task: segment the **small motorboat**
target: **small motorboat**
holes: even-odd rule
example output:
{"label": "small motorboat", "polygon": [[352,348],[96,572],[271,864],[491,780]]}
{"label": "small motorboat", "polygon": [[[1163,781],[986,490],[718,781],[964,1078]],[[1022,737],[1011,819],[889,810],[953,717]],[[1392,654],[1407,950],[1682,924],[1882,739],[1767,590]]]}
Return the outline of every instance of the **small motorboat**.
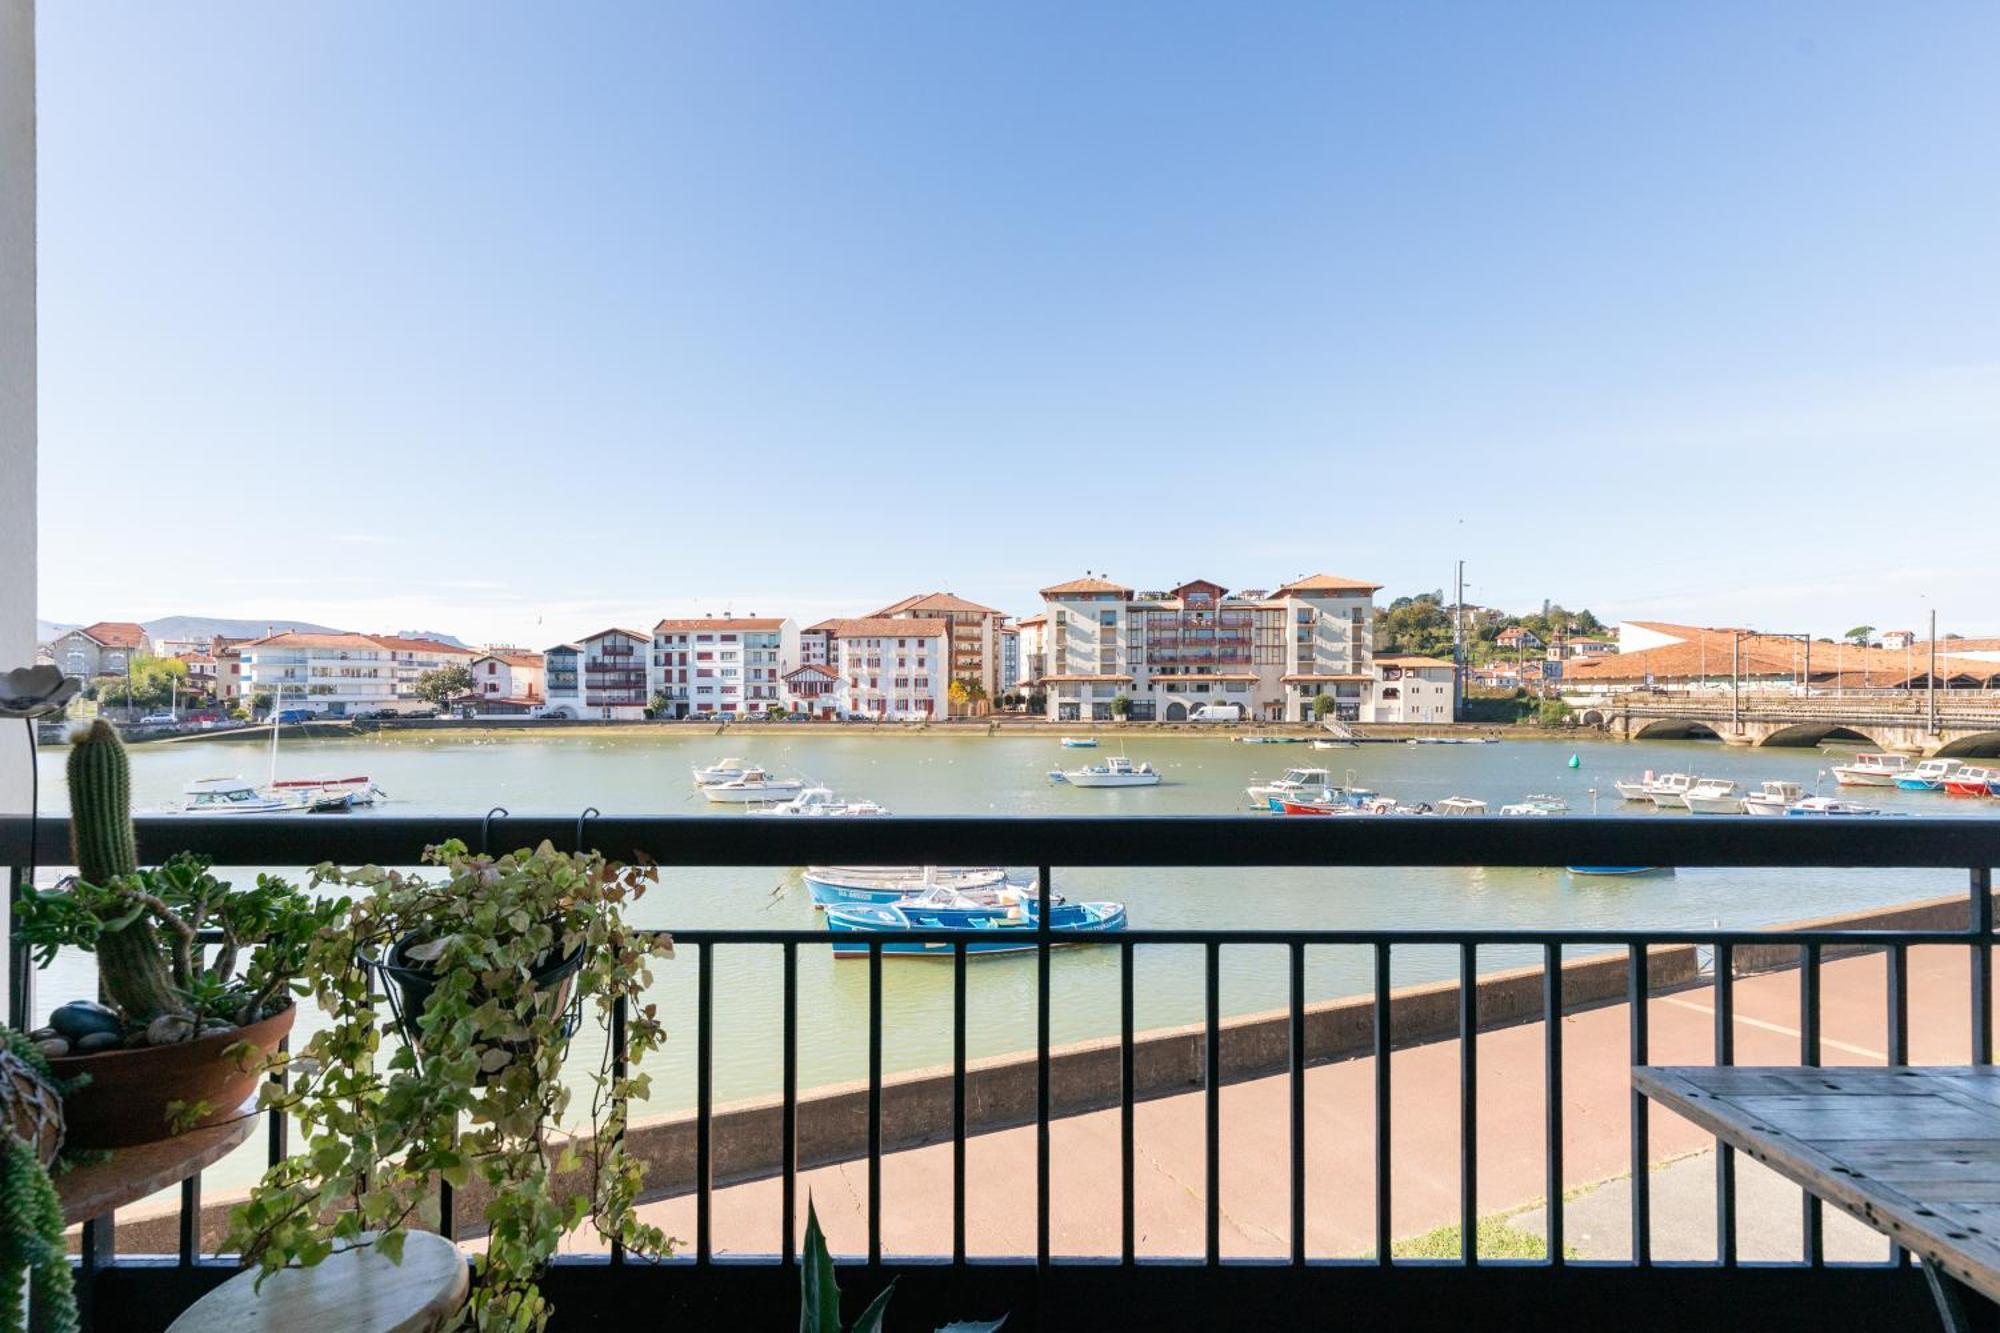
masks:
{"label": "small motorboat", "polygon": [[1651,803],[1654,799],[1650,790],[1657,777],[1648,769],[1638,780],[1618,780],[1613,784],[1623,800],[1636,803]]}
{"label": "small motorboat", "polygon": [[240,777],[200,779],[183,788],[183,813],[204,815],[227,814],[337,813],[351,809],[353,802],[349,793],[322,794],[315,791],[264,789]]}
{"label": "small motorboat", "polygon": [[1668,773],[1659,776],[1647,784],[1646,792],[1655,805],[1665,809],[1683,808],[1682,796],[1701,780],[1687,773]]}
{"label": "small motorboat", "polygon": [[1253,744],[1291,744],[1302,743],[1305,738],[1294,736],[1266,735],[1237,736],[1238,743]]}
{"label": "small motorboat", "polygon": [[1268,783],[1256,784],[1246,787],[1245,791],[1252,805],[1258,808],[1269,808],[1273,798],[1328,789],[1331,785],[1330,770],[1316,767],[1295,767],[1286,770],[1281,777]]}
{"label": "small motorboat", "polygon": [[697,788],[735,780],[743,776],[750,766],[743,758],[727,757],[705,767],[695,767],[691,769],[694,782]]}
{"label": "small motorboat", "polygon": [[1066,735],[1061,738],[1061,747],[1066,748],[1097,748],[1098,740],[1094,737],[1075,737]]}
{"label": "small motorboat", "polygon": [[1984,797],[1992,795],[1995,780],[2000,774],[1985,767],[1964,766],[1943,780],[1942,785],[1946,793],[1953,796]]}
{"label": "small motorboat", "polygon": [[1638,876],[1659,873],[1673,874],[1672,867],[1646,866],[1607,866],[1572,865],[1564,867],[1567,872],[1574,875],[1591,876]]}
{"label": "small motorboat", "polygon": [[1271,798],[1271,805],[1279,814],[1290,816],[1345,816],[1361,813],[1359,806],[1342,788],[1330,788],[1317,793],[1301,792]]}
{"label": "small motorboat", "polygon": [[1784,812],[1787,816],[1800,817],[1839,817],[1880,815],[1881,811],[1874,807],[1830,797],[1812,796],[1803,799],[1787,807]]}
{"label": "small motorboat", "polygon": [[1544,794],[1530,794],[1520,801],[1502,805],[1497,812],[1503,816],[1546,816],[1569,813],[1569,806],[1562,798]]}
{"label": "small motorboat", "polygon": [[1922,761],[1896,777],[1895,786],[1904,791],[1937,791],[1942,789],[1944,783],[1964,766],[1960,759],[1934,759]]}
{"label": "small motorboat", "polygon": [[1747,794],[1740,799],[1739,806],[1744,814],[1759,816],[1781,816],[1793,805],[1805,799],[1805,790],[1802,784],[1790,781],[1768,780],[1762,783],[1757,791]]}
{"label": "small motorboat", "polygon": [[1072,786],[1097,788],[1154,786],[1161,782],[1161,774],[1148,763],[1134,764],[1124,756],[1107,757],[1103,764],[1065,771],[1057,768],[1049,774],[1051,781],[1064,782]]}
{"label": "small motorboat", "polygon": [[807,866],[803,878],[816,909],[843,905],[892,903],[940,887],[971,896],[1007,888],[1005,870],[995,867],[879,866]]}
{"label": "small motorboat", "polygon": [[1857,786],[1893,787],[1909,766],[1907,756],[1873,753],[1859,753],[1848,763],[1832,766],[1831,771],[1840,786]]}
{"label": "small motorboat", "polygon": [[1327,738],[1317,738],[1310,741],[1310,748],[1323,751],[1345,749],[1355,749],[1359,747],[1355,741]]}
{"label": "small motorboat", "polygon": [[774,806],[750,811],[751,816],[770,817],[779,816],[802,817],[848,817],[883,816],[889,813],[886,808],[870,800],[842,801],[837,799],[831,789],[823,787],[809,787],[790,800]]}
{"label": "small motorboat", "polygon": [[1736,814],[1742,812],[1742,800],[1737,783],[1728,780],[1703,778],[1681,795],[1681,803],[1691,812],[1697,814]]}
{"label": "small motorboat", "polygon": [[[897,939],[914,931],[947,931],[964,936],[967,953],[986,954],[1035,950],[1040,911],[1039,896],[1026,887],[972,896],[939,885],[894,903],[829,906],[825,913],[826,928],[836,936],[831,950],[835,958],[868,957],[870,939],[880,939],[883,955],[952,957],[956,941]],[[1052,931],[1110,933],[1126,928],[1125,905],[1113,902],[1072,903],[1056,896],[1049,921]],[[1085,942],[1067,934],[1054,940],[1059,945]]]}
{"label": "small motorboat", "polygon": [[1437,802],[1435,808],[1438,814],[1448,816],[1484,816],[1487,812],[1487,803],[1478,799],[1459,796],[1452,796]]}
{"label": "small motorboat", "polygon": [[346,796],[351,807],[369,806],[388,799],[385,793],[366,775],[340,778],[310,778],[278,780],[268,785],[276,793],[305,792],[310,800],[313,793],[319,793],[330,799]]}
{"label": "small motorboat", "polygon": [[700,786],[701,793],[710,803],[736,803],[753,804],[786,801],[798,795],[805,784],[797,780],[780,778],[759,767],[745,768],[739,777]]}

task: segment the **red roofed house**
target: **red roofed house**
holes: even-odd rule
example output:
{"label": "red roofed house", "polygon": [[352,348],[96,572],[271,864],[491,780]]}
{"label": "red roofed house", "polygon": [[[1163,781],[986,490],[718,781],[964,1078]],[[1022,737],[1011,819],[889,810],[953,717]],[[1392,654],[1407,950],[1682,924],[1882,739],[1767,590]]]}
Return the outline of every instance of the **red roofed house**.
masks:
{"label": "red roofed house", "polygon": [[982,698],[971,698],[964,704],[948,704],[955,715],[985,714],[1005,687],[1002,668],[1002,631],[1006,614],[944,591],[913,595],[873,613],[873,618],[934,619],[946,621],[950,631],[949,678],[977,685]]}
{"label": "red roofed house", "polygon": [[472,711],[484,714],[533,714],[545,705],[543,654],[502,647],[475,657],[469,665],[474,684],[474,697],[470,704]]}
{"label": "red roofed house", "polygon": [[1521,650],[1543,647],[1543,641],[1533,631],[1521,626],[1511,626],[1499,632],[1495,641],[1500,648],[1508,650]]}
{"label": "red roofed house", "polygon": [[800,636],[795,622],[789,618],[726,615],[719,617],[663,619],[653,629],[649,680],[653,694],[663,699],[667,716],[711,715],[724,718],[758,715],[783,704],[783,672],[798,661]]}
{"label": "red roofed house", "polygon": [[878,720],[923,720],[948,715],[948,651],[950,623],[940,618],[869,617],[825,622],[836,679],[837,715]]}
{"label": "red roofed house", "polygon": [[130,622],[99,622],[58,635],[50,646],[53,662],[67,675],[87,679],[102,675],[122,675],[135,657],[151,655],[152,645],[144,626]]}
{"label": "red roofed house", "polygon": [[839,705],[838,691],[839,675],[833,667],[823,662],[801,664],[784,674],[781,683],[781,700],[790,711],[800,712],[817,719],[830,720],[838,717]]}

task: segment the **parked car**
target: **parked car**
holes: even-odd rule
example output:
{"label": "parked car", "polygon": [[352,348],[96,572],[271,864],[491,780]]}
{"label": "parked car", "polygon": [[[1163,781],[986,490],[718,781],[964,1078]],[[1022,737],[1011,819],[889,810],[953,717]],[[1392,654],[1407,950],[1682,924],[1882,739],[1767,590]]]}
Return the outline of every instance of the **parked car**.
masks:
{"label": "parked car", "polygon": [[179,721],[173,712],[162,712],[145,715],[139,719],[139,725],[149,726],[166,725],[175,725]]}
{"label": "parked car", "polygon": [[276,714],[275,720],[278,724],[287,725],[306,722],[312,715],[311,710],[300,708],[291,708],[282,710]]}

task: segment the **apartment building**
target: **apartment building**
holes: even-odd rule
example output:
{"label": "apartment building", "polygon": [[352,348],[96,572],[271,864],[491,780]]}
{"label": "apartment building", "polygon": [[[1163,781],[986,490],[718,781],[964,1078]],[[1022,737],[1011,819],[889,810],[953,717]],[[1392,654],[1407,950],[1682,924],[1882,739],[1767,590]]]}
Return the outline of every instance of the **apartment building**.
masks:
{"label": "apartment building", "polygon": [[1020,691],[1026,693],[1039,688],[1039,683],[1048,673],[1047,639],[1048,619],[1046,613],[1038,613],[1017,621],[1015,629],[1017,639],[1018,669],[1015,682]]}
{"label": "apartment building", "polygon": [[478,654],[472,649],[428,638],[384,635],[370,636],[383,647],[393,668],[398,698],[413,707],[423,703],[416,692],[417,683],[425,673],[453,665],[468,666]]}
{"label": "apartment building", "polygon": [[1453,666],[1451,662],[1418,655],[1382,654],[1374,658],[1375,683],[1372,721],[1390,723],[1445,723],[1453,720]]}
{"label": "apartment building", "polygon": [[650,636],[642,631],[614,627],[580,639],[580,716],[604,720],[643,720],[648,704]]}
{"label": "apartment building", "polygon": [[1000,656],[999,689],[1002,694],[1013,691],[1021,680],[1020,632],[1015,626],[1003,626],[1000,631]]}
{"label": "apartment building", "polygon": [[792,619],[727,616],[661,620],[654,628],[651,643],[650,683],[652,694],[663,699],[665,717],[683,717],[704,714],[731,717],[760,714],[783,702],[784,672],[799,661],[800,632]]}
{"label": "apartment building", "polygon": [[[1246,590],[1235,594],[1211,580],[1193,580],[1169,591],[1141,592],[1096,575],[1044,588],[1046,646],[1043,670],[1034,678],[1046,696],[1047,715],[1054,720],[1101,720],[1111,718],[1113,700],[1125,696],[1133,720],[1181,721],[1206,704],[1239,705],[1248,719],[1311,720],[1321,695],[1334,699],[1333,715],[1344,720],[1373,721],[1372,598],[1379,585],[1319,573],[1291,581],[1272,592]],[[1024,655],[1032,662],[1028,621],[1022,621]]]}
{"label": "apartment building", "polygon": [[835,711],[839,716],[886,720],[918,720],[948,716],[950,623],[942,619],[914,619],[898,617],[870,617],[826,622],[836,681]]}
{"label": "apartment building", "polygon": [[581,666],[584,650],[579,643],[563,643],[546,648],[542,653],[544,702],[540,715],[553,718],[581,719],[584,715]]}
{"label": "apartment building", "polygon": [[241,691],[245,697],[267,694],[277,708],[301,708],[335,717],[399,707],[397,668],[390,649],[373,637],[350,633],[312,633],[289,631],[240,645]]}
{"label": "apartment building", "polygon": [[971,715],[989,712],[994,699],[1002,692],[1002,631],[1006,618],[1004,613],[943,591],[910,596],[873,613],[871,617],[911,620],[941,620],[947,623],[950,639],[948,669],[949,677],[979,687],[965,703],[949,705],[954,715]]}

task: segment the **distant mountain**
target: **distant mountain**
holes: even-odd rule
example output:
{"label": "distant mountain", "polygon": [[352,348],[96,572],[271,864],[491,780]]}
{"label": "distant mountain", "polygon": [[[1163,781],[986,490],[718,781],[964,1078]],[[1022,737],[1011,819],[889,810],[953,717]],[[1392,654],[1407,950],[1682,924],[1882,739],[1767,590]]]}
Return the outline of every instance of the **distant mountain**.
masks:
{"label": "distant mountain", "polygon": [[206,640],[217,635],[235,638],[257,638],[274,632],[295,631],[314,633],[338,633],[343,631],[319,624],[294,620],[229,618],[177,615],[144,622],[144,627],[154,640]]}
{"label": "distant mountain", "polygon": [[431,630],[397,630],[397,636],[407,638],[426,639],[461,648],[471,647],[453,635]]}
{"label": "distant mountain", "polygon": [[36,623],[36,642],[43,644],[50,643],[57,637],[76,627],[76,625],[45,621],[38,619]]}

